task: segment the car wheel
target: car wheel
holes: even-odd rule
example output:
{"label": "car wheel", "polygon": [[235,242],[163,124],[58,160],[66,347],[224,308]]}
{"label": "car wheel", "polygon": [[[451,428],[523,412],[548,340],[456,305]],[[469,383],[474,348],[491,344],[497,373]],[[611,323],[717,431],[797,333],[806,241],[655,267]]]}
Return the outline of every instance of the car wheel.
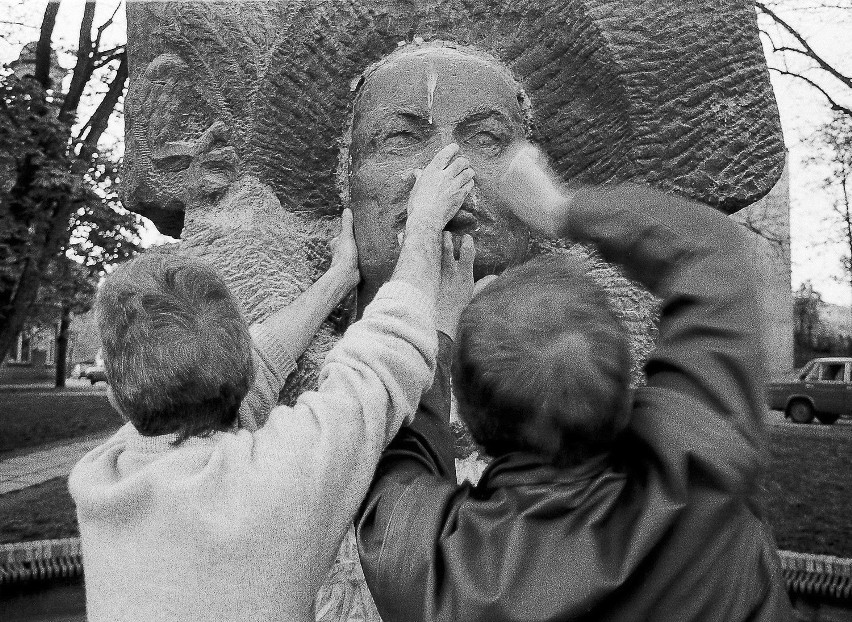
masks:
{"label": "car wheel", "polygon": [[813,409],[809,403],[798,399],[790,404],[787,409],[787,416],[794,422],[798,424],[809,424],[814,418],[814,413]]}
{"label": "car wheel", "polygon": [[825,413],[817,415],[817,417],[822,424],[828,425],[832,425],[838,420],[839,416],[838,414],[831,414]]}

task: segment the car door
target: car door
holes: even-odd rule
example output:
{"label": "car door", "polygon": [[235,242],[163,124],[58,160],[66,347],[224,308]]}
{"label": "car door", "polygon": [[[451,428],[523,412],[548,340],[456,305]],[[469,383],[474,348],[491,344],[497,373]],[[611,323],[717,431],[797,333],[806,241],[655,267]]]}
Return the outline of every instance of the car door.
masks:
{"label": "car door", "polygon": [[847,388],[849,384],[849,371],[845,362],[819,362],[811,371],[805,381],[805,392],[812,398],[816,412],[834,413],[839,414],[845,412],[847,397]]}

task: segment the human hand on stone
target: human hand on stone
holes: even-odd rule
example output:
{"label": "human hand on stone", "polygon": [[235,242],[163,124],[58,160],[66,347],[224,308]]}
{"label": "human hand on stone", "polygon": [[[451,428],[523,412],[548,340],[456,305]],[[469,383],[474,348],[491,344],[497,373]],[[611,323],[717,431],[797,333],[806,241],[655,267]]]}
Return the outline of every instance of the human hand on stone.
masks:
{"label": "human hand on stone", "polygon": [[533,145],[526,143],[517,151],[509,155],[510,160],[501,176],[498,186],[498,192],[514,215],[536,232],[554,236],[558,235],[560,229],[561,215],[568,208],[569,196],[561,188],[555,173],[550,169],[545,155]]}
{"label": "human hand on stone", "polygon": [[456,156],[459,149],[458,144],[452,143],[439,151],[425,168],[418,175],[409,197],[406,232],[419,228],[437,232],[442,230],[457,212],[468,193],[472,190],[474,184],[473,179],[475,175],[466,158]]}
{"label": "human hand on stone", "polygon": [[474,289],[473,267],[475,255],[473,239],[470,235],[463,235],[461,242],[458,261],[455,257],[454,246],[452,235],[448,232],[444,232],[439,291],[437,302],[436,319],[437,330],[445,334],[452,339],[455,338],[460,317],[463,310],[473,297]]}
{"label": "human hand on stone", "polygon": [[353,215],[351,210],[347,208],[343,212],[341,220],[341,231],[339,235],[332,239],[331,244],[332,253],[331,268],[340,271],[349,289],[354,288],[360,280],[360,275],[358,265],[358,255],[353,228]]}

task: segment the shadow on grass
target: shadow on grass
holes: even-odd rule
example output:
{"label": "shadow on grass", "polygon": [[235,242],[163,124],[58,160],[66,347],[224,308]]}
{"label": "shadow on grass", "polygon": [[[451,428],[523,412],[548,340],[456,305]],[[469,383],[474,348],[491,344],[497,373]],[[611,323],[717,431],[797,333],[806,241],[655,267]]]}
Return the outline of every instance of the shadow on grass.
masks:
{"label": "shadow on grass", "polygon": [[[807,435],[792,427],[785,428],[777,427],[770,430],[770,463],[765,483],[768,499],[768,514],[779,548],[792,551],[852,557],[852,533],[849,528],[852,511],[852,434],[845,430],[838,430],[826,435]],[[57,478],[32,487],[0,496],[0,543],[66,537],[78,535],[74,505],[68,492],[66,478]],[[456,431],[457,438],[464,435]]]}
{"label": "shadow on grass", "polygon": [[0,543],[62,538],[79,535],[75,507],[67,487],[67,477],[57,478],[20,490],[0,495]]}
{"label": "shadow on grass", "polygon": [[796,428],[779,428],[770,431],[770,463],[765,482],[768,499],[769,520],[773,528],[779,548],[794,551],[852,557],[852,432],[838,429],[827,435],[810,435],[799,433]]}
{"label": "shadow on grass", "polygon": [[124,422],[109,403],[106,394],[85,394],[18,391],[3,391],[0,396],[0,453],[116,429]]}

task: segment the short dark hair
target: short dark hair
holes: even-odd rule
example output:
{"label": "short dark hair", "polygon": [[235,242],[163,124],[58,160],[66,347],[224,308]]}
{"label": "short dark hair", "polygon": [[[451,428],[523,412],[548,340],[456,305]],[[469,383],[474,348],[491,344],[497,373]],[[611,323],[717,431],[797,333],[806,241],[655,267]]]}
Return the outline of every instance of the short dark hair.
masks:
{"label": "short dark hair", "polygon": [[566,255],[541,256],[507,271],[482,290],[462,313],[452,374],[462,420],[467,424],[474,439],[493,457],[513,451],[524,451],[538,454],[557,466],[573,465],[610,449],[627,422],[630,375],[630,354],[626,331],[612,310],[603,289],[588,274],[588,263]]}
{"label": "short dark hair", "polygon": [[236,420],[240,404],[254,379],[251,341],[246,320],[223,279],[213,268],[199,260],[179,255],[149,251],[119,268],[103,282],[95,305],[101,335],[107,375],[117,406],[142,435],[177,433],[176,444],[192,436],[203,436],[231,427]]}

